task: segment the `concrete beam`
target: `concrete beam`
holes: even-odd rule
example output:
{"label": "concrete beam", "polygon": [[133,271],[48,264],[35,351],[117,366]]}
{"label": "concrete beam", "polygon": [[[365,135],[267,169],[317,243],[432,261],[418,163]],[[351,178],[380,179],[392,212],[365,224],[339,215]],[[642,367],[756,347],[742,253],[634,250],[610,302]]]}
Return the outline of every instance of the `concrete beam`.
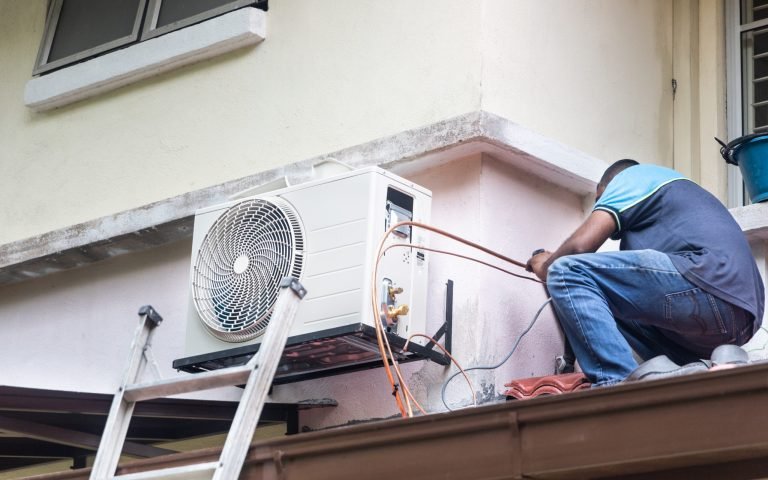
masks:
{"label": "concrete beam", "polygon": [[379,166],[404,176],[477,153],[486,153],[581,195],[591,194],[606,165],[602,161],[524,128],[506,119],[484,111],[477,111],[347,148],[170,198],[136,208],[0,246],[0,286],[86,265],[115,256],[144,250],[191,237],[194,213],[197,209],[223,202],[236,193],[285,178],[293,185],[312,179],[315,164],[334,159],[354,167]]}
{"label": "concrete beam", "polygon": [[[4,416],[0,416],[0,430],[24,436],[58,444],[94,451],[98,449],[101,436],[53,426],[41,424]],[[147,458],[170,454],[175,451],[147,445],[126,441],[123,447],[124,454]]]}
{"label": "concrete beam", "polygon": [[730,209],[731,213],[744,232],[749,240],[768,240],[768,203],[759,203]]}

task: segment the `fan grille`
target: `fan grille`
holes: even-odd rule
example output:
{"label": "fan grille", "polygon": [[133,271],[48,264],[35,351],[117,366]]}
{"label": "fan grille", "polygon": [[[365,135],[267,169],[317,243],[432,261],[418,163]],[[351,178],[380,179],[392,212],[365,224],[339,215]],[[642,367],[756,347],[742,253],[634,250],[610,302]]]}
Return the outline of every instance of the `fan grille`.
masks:
{"label": "fan grille", "polygon": [[241,342],[253,339],[262,334],[270,320],[278,292],[279,281],[286,276],[300,277],[303,263],[304,235],[298,216],[288,203],[278,198],[244,200],[234,205],[218,218],[203,239],[194,268],[192,283],[192,293],[195,306],[204,325],[217,338],[230,342]]}

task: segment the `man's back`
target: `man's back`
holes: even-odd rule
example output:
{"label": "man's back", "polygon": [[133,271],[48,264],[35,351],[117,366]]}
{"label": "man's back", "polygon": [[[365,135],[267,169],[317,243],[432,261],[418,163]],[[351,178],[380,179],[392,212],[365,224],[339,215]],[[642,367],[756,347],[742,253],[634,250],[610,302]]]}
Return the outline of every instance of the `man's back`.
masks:
{"label": "man's back", "polygon": [[762,318],[764,307],[764,291],[762,282],[748,244],[738,225],[724,206],[713,196],[701,187],[672,170],[652,165],[638,165],[625,169],[611,181],[595,208],[608,210],[616,217],[619,228],[612,238],[621,239],[621,250],[634,250],[653,249],[667,254],[677,269],[692,283],[715,296],[744,309],[757,318]]}

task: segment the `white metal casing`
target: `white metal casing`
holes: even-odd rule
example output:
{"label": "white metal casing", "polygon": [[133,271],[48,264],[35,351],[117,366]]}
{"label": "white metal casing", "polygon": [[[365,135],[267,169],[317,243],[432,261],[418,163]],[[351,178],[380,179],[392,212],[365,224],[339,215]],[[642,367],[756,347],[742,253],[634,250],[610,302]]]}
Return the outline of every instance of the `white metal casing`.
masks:
{"label": "white metal casing", "polygon": [[[324,330],[362,323],[373,326],[370,293],[370,282],[376,250],[386,229],[387,215],[387,190],[392,188],[413,198],[413,221],[428,222],[431,208],[431,192],[409,181],[377,167],[370,167],[202,209],[196,212],[192,248],[191,279],[199,250],[207,232],[218,218],[232,205],[254,198],[279,197],[293,206],[303,225],[305,246],[303,271],[300,280],[308,292],[301,304],[291,336],[311,334],[320,339]],[[394,331],[402,337],[425,332],[428,255],[416,249],[398,247],[389,250],[379,263],[377,290],[380,297],[383,278],[391,280],[394,287],[401,287],[404,292],[396,296],[396,305],[408,304],[409,314],[400,316]],[[226,342],[213,336],[202,323],[194,304],[190,287],[185,354],[192,356],[206,354],[261,342],[261,337],[241,343]],[[427,238],[422,229],[412,229],[410,244],[426,245]],[[404,243],[408,241],[391,235],[390,241]]]}

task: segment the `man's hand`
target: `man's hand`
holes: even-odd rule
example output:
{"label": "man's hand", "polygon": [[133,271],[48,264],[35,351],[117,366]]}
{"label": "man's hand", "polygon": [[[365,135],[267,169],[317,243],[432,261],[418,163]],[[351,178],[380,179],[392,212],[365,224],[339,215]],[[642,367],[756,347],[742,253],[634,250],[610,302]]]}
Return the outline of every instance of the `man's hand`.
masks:
{"label": "man's hand", "polygon": [[526,270],[533,273],[540,279],[546,282],[548,265],[547,261],[552,255],[552,253],[548,251],[544,251],[531,257],[528,261],[526,265]]}
{"label": "man's hand", "polygon": [[541,281],[546,281],[548,267],[556,260],[561,257],[574,254],[593,253],[616,231],[617,223],[612,214],[602,210],[595,210],[589,216],[565,242],[553,253],[545,251],[532,256],[527,262],[526,269],[535,274]]}

